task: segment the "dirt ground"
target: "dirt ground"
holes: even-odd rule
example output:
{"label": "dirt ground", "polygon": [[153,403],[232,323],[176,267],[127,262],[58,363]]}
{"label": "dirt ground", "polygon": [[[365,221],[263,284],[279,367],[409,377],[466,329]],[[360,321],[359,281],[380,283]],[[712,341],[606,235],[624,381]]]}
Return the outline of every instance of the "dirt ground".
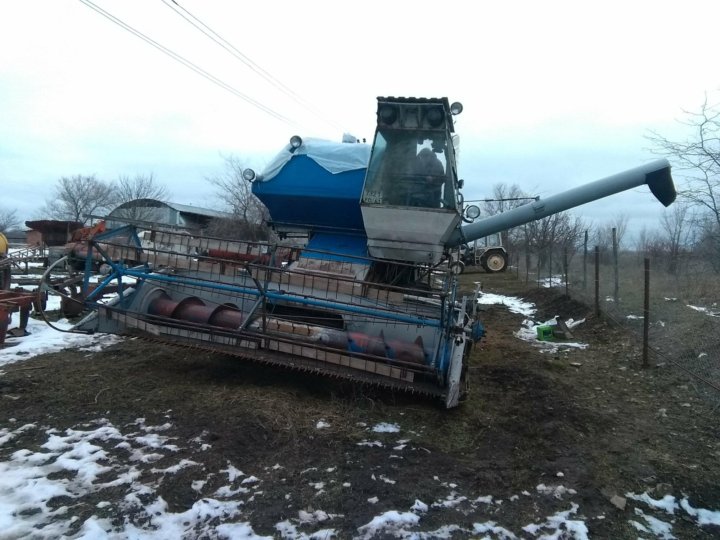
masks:
{"label": "dirt ground", "polygon": [[[263,472],[263,490],[243,507],[257,534],[277,535],[274,525],[304,509],[342,516],[329,524],[342,539],[354,537],[360,527],[385,510],[407,511],[416,499],[429,503],[448,498],[449,486],[468,497],[492,495],[492,507],[463,503],[433,506],[423,518],[421,530],[432,531],[450,523],[472,531],[472,523],[494,521],[523,538],[534,537],[521,528],[574,503],[580,507],[573,519],[584,520],[591,538],[639,538],[630,521],[639,519],[630,499],[623,510],[611,502],[611,496],[646,492],[658,500],[665,495],[688,498],[692,507],[720,510],[720,444],[716,411],[707,400],[700,399],[686,377],[667,365],[642,370],[636,340],[593,315],[587,307],[548,289],[526,289],[509,274],[462,276],[482,280],[485,291],[525,298],[538,306],[537,321],[557,316],[588,320],[576,329],[577,340],[589,344],[588,349],[551,354],[513,336],[524,319],[501,305],[485,306],[482,315],[488,335],[472,353],[471,396],[460,408],[448,411],[422,398],[249,364],[223,356],[129,339],[98,353],[70,350],[4,366],[0,386],[0,421],[14,418],[17,425],[35,422],[63,431],[104,417],[115,425],[128,425],[141,417],[154,424],[172,423],[171,435],[179,441],[201,440],[208,445],[202,454],[188,442],[172,458],[202,460],[206,473],[218,472],[230,463],[244,471]],[[172,511],[182,511],[217,488],[212,479],[200,490],[192,489],[193,471],[184,468],[156,485]],[[384,421],[402,426],[400,438],[411,439],[401,459],[394,459],[387,449],[359,444],[373,437],[366,428]],[[678,513],[674,516],[653,514],[673,524],[673,534],[679,538],[718,538],[720,526],[700,526],[689,515]],[[37,432],[27,432],[0,447],[0,460],[21,448],[35,448],[44,441]],[[98,510],[96,501],[108,499],[109,493],[90,495],[72,506],[79,523]],[[537,485],[569,487],[577,492],[571,497],[540,497]],[[327,483],[321,495],[313,484],[312,471],[333,470],[337,482]],[[459,530],[451,538],[479,537]],[[525,491],[528,503],[511,505]],[[142,474],[150,478],[154,474],[149,464]],[[128,516],[108,515],[119,523]],[[382,474],[395,482],[377,482]],[[321,419],[330,427],[317,429]],[[501,533],[486,533],[491,537],[504,538]],[[367,502],[375,495],[380,503]]]}

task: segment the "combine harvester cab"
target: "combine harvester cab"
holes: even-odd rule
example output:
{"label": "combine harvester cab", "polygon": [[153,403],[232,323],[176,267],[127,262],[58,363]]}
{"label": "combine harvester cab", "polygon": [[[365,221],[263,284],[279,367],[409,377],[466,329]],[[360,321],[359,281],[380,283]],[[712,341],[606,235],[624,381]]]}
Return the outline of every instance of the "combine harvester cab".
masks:
{"label": "combine harvester cab", "polygon": [[[280,243],[230,241],[164,231],[147,231],[142,246],[132,226],[100,233],[86,240],[87,269],[99,258],[106,262],[111,272],[93,286],[87,273],[83,287],[84,304],[93,310],[73,331],[137,335],[154,340],[226,353],[234,357],[430,395],[440,399],[447,408],[456,406],[467,393],[466,377],[468,357],[473,343],[483,336],[483,327],[475,317],[476,298],[459,296],[456,276],[448,268],[450,253],[465,242],[648,182],[663,203],[669,204],[675,196],[667,162],[657,162],[510,212],[502,221],[494,218],[474,222],[463,209],[453,143],[453,116],[463,108],[444,99],[378,98],[377,127],[373,145],[293,139],[259,176],[249,169],[243,173],[253,192],[267,207]],[[110,301],[102,300],[105,289],[115,285],[118,295]]]}

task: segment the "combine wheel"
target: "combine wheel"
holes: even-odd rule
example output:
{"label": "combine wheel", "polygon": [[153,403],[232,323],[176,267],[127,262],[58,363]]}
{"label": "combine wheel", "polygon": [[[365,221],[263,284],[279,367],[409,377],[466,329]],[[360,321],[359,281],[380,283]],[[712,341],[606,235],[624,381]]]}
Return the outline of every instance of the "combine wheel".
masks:
{"label": "combine wheel", "polygon": [[463,273],[464,272],[465,264],[461,261],[452,261],[454,262],[450,263],[449,268],[450,272],[455,275],[459,275]]}
{"label": "combine wheel", "polygon": [[73,314],[76,315],[82,312],[83,304],[82,299],[73,294],[71,290],[66,289],[60,290],[50,285],[50,277],[56,266],[57,267],[63,268],[67,262],[67,256],[61,258],[48,267],[41,278],[37,290],[36,309],[48,326],[58,331],[69,333],[91,334],[93,331],[68,330],[58,327],[51,323],[47,316],[45,311],[47,300],[45,293],[51,293],[60,297],[61,301],[61,305],[70,306],[69,309],[75,310]]}
{"label": "combine wheel", "polygon": [[484,259],[483,263],[483,267],[487,272],[491,273],[495,273],[505,271],[507,267],[507,258],[506,254],[500,251],[493,251],[488,253]]}

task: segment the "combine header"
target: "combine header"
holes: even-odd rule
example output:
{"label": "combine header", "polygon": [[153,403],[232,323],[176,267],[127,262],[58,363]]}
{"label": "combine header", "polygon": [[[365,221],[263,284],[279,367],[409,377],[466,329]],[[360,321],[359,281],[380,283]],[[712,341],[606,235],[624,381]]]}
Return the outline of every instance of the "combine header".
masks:
{"label": "combine header", "polygon": [[[81,251],[88,269],[83,286],[84,306],[93,310],[73,331],[120,333],[226,353],[239,358],[436,396],[448,407],[455,407],[467,392],[466,371],[471,345],[484,335],[475,313],[475,297],[459,295],[457,281],[448,262],[457,258],[457,248],[469,241],[646,183],[662,203],[668,206],[676,196],[666,160],[662,160],[481,221],[477,207],[464,208],[453,143],[453,116],[463,108],[444,99],[378,98],[377,125],[373,145],[293,139],[260,176],[247,169],[243,176],[252,183],[252,191],[267,207],[280,243],[229,241],[158,230],[143,232],[143,243],[132,226],[92,234]],[[90,270],[100,259],[111,270],[98,284],[90,285]],[[111,285],[118,289],[116,297],[108,302],[102,296]]]}

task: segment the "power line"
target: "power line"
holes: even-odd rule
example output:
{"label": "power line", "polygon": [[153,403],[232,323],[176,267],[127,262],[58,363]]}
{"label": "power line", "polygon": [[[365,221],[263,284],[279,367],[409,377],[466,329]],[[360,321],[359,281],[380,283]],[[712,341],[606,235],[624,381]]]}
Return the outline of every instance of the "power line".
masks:
{"label": "power line", "polygon": [[245,101],[269,115],[277,119],[299,128],[298,124],[289,119],[283,115],[266,106],[216,77],[187,59],[162,45],[98,6],[89,0],[79,0],[81,3],[94,10],[117,25],[156,48],[165,54],[213,83]]}
{"label": "power line", "polygon": [[538,201],[541,197],[536,196],[534,197],[521,197],[509,198],[489,199],[485,199],[467,200],[463,202],[497,202],[512,201],[531,200]]}
{"label": "power line", "polygon": [[342,131],[341,127],[337,125],[322,114],[322,112],[256,63],[210,27],[182,6],[175,0],[162,0],[162,2],[194,27],[216,43],[276,88],[322,120],[337,129]]}

